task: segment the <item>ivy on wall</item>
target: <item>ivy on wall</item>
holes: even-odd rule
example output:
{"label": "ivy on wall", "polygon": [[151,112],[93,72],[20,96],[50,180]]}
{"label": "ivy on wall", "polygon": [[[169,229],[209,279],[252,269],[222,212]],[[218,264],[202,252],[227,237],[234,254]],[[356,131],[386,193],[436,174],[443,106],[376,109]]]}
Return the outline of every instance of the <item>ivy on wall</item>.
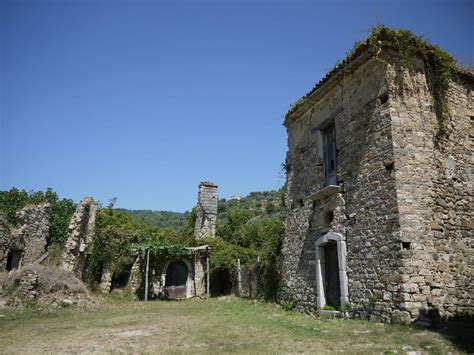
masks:
{"label": "ivy on wall", "polygon": [[[375,55],[384,45],[391,44],[398,53],[398,56],[392,59],[395,63],[408,69],[412,69],[412,59],[415,55],[423,60],[425,68],[425,73],[429,89],[434,98],[434,109],[437,120],[437,132],[436,136],[437,140],[446,134],[447,122],[449,118],[448,100],[447,97],[450,81],[454,79],[457,71],[456,61],[446,52],[407,30],[396,30],[380,25],[373,28],[369,36],[365,39],[355,43],[352,49],[345,60],[339,63],[330,72],[337,71],[344,68],[363,51],[367,49]],[[306,95],[291,106],[287,114],[294,112],[300,106],[304,104],[308,95]],[[401,85],[404,79],[400,76],[397,79]]]}

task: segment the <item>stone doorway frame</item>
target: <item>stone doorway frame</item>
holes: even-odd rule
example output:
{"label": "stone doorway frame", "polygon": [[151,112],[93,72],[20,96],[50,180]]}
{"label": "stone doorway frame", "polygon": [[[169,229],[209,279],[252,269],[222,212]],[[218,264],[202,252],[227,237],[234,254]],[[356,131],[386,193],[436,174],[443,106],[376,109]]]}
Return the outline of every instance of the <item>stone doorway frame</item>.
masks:
{"label": "stone doorway frame", "polygon": [[193,297],[195,292],[194,287],[194,267],[188,259],[184,258],[174,258],[167,261],[166,262],[163,267],[161,277],[161,281],[163,289],[164,290],[166,283],[166,276],[168,268],[172,263],[176,261],[180,261],[184,263],[186,266],[188,270],[188,272],[186,284],[186,298],[190,298]]}
{"label": "stone doorway frame", "polygon": [[337,245],[337,250],[339,270],[340,290],[341,295],[340,300],[341,307],[349,303],[348,290],[347,265],[346,262],[346,243],[344,238],[340,233],[330,232],[317,239],[315,243],[316,267],[317,299],[316,297],[317,309],[321,309],[326,305],[325,286],[325,260],[324,247],[331,241],[335,241]]}

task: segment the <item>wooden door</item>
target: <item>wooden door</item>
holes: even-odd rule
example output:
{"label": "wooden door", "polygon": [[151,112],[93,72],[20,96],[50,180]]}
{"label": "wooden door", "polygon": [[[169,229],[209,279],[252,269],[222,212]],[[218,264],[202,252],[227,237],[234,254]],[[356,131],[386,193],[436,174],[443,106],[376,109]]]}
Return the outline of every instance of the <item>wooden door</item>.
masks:
{"label": "wooden door", "polygon": [[324,246],[325,254],[325,275],[326,279],[325,288],[326,304],[339,308],[340,306],[341,291],[340,288],[339,267],[337,249],[337,242],[330,242]]}

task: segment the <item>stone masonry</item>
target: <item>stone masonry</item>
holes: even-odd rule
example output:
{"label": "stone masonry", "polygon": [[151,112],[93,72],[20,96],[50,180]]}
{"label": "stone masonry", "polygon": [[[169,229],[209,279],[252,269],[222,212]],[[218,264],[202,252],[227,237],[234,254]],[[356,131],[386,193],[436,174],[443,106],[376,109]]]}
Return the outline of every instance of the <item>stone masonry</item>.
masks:
{"label": "stone masonry", "polygon": [[[472,280],[474,253],[472,238],[473,223],[472,177],[473,95],[474,77],[472,73],[460,72],[456,80],[452,81],[448,92],[449,118],[446,134],[437,140],[437,119],[433,107],[433,96],[428,87],[423,60],[412,57],[413,66],[408,70],[394,63],[397,53],[388,45],[376,54],[363,48],[335,68],[305,97],[304,103],[289,111],[285,119],[288,136],[286,205],[288,210],[283,248],[283,284],[282,299],[294,303],[299,311],[310,312],[328,305],[331,298],[339,308],[355,310],[362,317],[385,322],[427,321],[427,315],[447,317],[474,311],[474,285]],[[335,134],[333,162],[327,157],[331,155],[330,141],[333,130]],[[334,167],[336,179],[329,183],[326,172]]]}
{"label": "stone masonry", "polygon": [[15,267],[29,263],[33,263],[43,255],[46,251],[47,240],[49,233],[50,224],[51,206],[49,203],[35,205],[28,205],[15,213],[20,227],[16,227],[9,224],[4,214],[0,214],[0,271],[7,270],[7,266],[9,254],[14,253],[15,263]]}
{"label": "stone masonry", "polygon": [[218,192],[218,186],[210,182],[201,182],[199,186],[198,202],[196,210],[196,219],[194,237],[197,239],[205,237],[215,237],[216,232],[217,216]]}
{"label": "stone masonry", "polygon": [[46,249],[47,241],[49,234],[51,207],[50,203],[40,204],[41,205],[28,206],[18,211],[16,215],[21,226],[17,231],[18,237],[24,241],[24,253],[22,261],[23,264],[32,263],[34,262],[45,253]]}
{"label": "stone masonry", "polygon": [[89,251],[88,248],[91,244],[94,233],[95,220],[98,207],[95,201],[90,197],[85,197],[78,205],[69,225],[68,232],[68,237],[61,259],[61,269],[74,273],[77,278],[81,279],[85,268],[86,256]]}

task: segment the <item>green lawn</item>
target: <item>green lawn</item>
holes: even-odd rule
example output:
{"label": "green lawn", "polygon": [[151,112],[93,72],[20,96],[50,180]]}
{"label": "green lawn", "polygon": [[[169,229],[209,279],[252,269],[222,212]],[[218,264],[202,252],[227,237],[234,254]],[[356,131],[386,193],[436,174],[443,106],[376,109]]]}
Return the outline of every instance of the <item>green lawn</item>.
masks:
{"label": "green lawn", "polygon": [[424,353],[462,353],[452,340],[434,332],[403,326],[393,326],[363,321],[317,318],[285,311],[271,304],[266,304],[226,297],[207,300],[198,299],[175,302],[154,301],[148,302],[115,301],[106,303],[94,310],[64,309],[48,313],[31,310],[18,311],[0,310],[0,353],[20,352],[24,353],[39,352],[150,352],[181,352],[220,353],[224,352],[247,353],[329,353],[337,352],[350,353],[404,354],[409,351],[420,351]]}

